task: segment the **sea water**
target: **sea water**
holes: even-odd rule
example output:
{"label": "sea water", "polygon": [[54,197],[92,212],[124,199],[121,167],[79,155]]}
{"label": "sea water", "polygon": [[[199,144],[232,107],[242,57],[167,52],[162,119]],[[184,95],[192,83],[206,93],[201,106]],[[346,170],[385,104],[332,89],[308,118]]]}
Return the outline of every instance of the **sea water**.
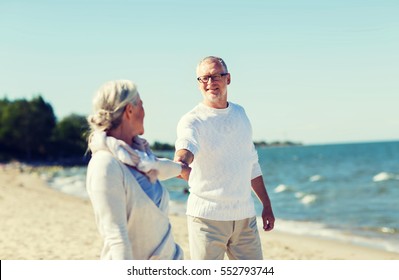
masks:
{"label": "sea water", "polygon": [[[276,219],[275,229],[297,234],[303,234],[342,240],[361,245],[369,246],[399,253],[399,142],[381,142],[379,143],[365,143],[280,147],[268,147],[258,148],[259,160]],[[88,198],[85,188],[86,167],[65,168],[42,174],[51,186],[61,191],[87,199]],[[171,213],[184,215],[188,186],[185,181],[175,178],[162,182],[170,193],[171,200],[170,209]],[[258,216],[261,214],[261,205],[254,194],[254,199]],[[159,156],[172,158],[174,152],[159,153]]]}

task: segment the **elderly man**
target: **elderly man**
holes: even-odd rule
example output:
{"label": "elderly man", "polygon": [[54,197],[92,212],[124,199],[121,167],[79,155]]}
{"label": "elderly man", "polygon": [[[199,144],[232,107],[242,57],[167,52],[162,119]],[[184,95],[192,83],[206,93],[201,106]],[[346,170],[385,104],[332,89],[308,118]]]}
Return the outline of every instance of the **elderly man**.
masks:
{"label": "elderly man", "polygon": [[199,88],[203,96],[203,101],[180,119],[177,129],[177,135],[175,161],[189,165],[192,169],[189,177],[185,177],[190,187],[190,193],[187,204],[187,216],[191,259],[223,259],[226,252],[229,259],[252,260],[258,260],[263,258],[259,234],[257,229],[255,208],[251,192],[251,187],[263,205],[262,217],[264,231],[273,230],[275,220],[270,200],[265,187],[255,148],[252,139],[252,130],[251,125],[242,107],[227,100],[227,87],[231,82],[231,76],[224,61],[218,57],[209,56],[200,61],[196,69]]}

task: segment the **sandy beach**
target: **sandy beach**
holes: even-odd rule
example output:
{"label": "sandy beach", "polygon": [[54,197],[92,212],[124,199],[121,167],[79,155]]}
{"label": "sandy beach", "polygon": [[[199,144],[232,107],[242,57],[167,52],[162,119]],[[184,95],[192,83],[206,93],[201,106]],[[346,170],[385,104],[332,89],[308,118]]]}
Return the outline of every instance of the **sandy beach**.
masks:
{"label": "sandy beach", "polygon": [[[90,202],[90,201],[67,195],[50,188],[46,184],[32,168],[15,164],[13,165],[0,165],[0,219],[1,223],[0,236],[0,260],[98,260],[103,242],[97,231]],[[399,254],[335,241],[299,235],[289,234],[276,230],[272,232],[261,232],[264,259],[275,260],[387,260],[391,259],[399,260]],[[185,216],[170,215],[175,239],[185,251],[185,259],[189,259],[188,241]]]}

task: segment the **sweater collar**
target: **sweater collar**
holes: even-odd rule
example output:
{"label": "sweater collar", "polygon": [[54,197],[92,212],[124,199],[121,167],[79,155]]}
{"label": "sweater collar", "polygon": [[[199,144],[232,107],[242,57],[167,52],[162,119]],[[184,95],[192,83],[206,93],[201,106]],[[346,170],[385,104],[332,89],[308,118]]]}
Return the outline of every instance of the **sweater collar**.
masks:
{"label": "sweater collar", "polygon": [[226,114],[230,111],[232,107],[232,103],[230,102],[226,103],[229,105],[226,108],[220,109],[213,108],[208,106],[201,102],[200,104],[199,102],[199,107],[203,110],[217,114]]}

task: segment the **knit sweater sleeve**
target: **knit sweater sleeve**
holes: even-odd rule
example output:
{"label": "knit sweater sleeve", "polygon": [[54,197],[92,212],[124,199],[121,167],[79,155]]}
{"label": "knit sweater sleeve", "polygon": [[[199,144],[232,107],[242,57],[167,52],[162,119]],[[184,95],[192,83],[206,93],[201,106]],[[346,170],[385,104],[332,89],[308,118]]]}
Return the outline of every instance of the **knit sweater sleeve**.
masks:
{"label": "knit sweater sleeve", "polygon": [[190,115],[186,115],[182,117],[177,126],[177,139],[175,143],[175,147],[176,151],[183,149],[185,149],[189,151],[195,156],[199,149],[198,138],[198,131],[196,126],[195,125],[195,121]]}
{"label": "knit sweater sleeve", "polygon": [[103,152],[97,152],[93,157],[88,167],[87,182],[87,188],[92,204],[98,228],[104,240],[104,247],[108,249],[111,259],[133,259],[132,247],[128,236],[126,206],[126,192],[124,186],[124,174],[119,163],[109,153]]}
{"label": "knit sweater sleeve", "polygon": [[[259,162],[258,154],[254,144],[251,140],[251,155],[252,163],[251,180],[263,175],[262,172]],[[251,139],[253,138],[252,135],[252,126],[250,121],[245,111],[242,107],[240,107],[242,110],[245,117],[248,121],[248,127]]]}
{"label": "knit sweater sleeve", "polygon": [[158,179],[162,181],[178,176],[181,172],[182,168],[180,164],[166,158],[158,158]]}
{"label": "knit sweater sleeve", "polygon": [[253,164],[252,167],[251,180],[263,175],[262,172],[259,162],[258,157],[258,155],[254,145],[253,144],[252,153]]}

